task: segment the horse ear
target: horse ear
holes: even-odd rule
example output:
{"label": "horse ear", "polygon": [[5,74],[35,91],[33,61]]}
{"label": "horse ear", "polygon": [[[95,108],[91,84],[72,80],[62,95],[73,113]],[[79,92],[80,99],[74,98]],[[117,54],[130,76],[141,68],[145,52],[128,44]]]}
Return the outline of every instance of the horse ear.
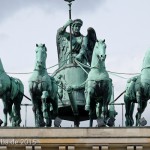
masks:
{"label": "horse ear", "polygon": [[47,49],[44,43],[42,46],[44,48],[45,48],[46,53],[47,51]]}
{"label": "horse ear", "polygon": [[102,43],[105,43],[105,39],[104,40],[103,38]]}
{"label": "horse ear", "polygon": [[38,47],[38,44],[36,44],[36,47]]}

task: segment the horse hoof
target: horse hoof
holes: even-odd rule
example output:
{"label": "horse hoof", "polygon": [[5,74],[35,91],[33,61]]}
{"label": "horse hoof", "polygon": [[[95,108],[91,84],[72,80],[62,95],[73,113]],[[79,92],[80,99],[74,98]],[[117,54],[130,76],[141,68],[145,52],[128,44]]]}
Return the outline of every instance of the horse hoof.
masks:
{"label": "horse hoof", "polygon": [[90,105],[85,105],[85,109],[86,111],[90,111]]}
{"label": "horse hoof", "polygon": [[44,121],[40,123],[40,127],[45,127],[45,122]]}
{"label": "horse hoof", "polygon": [[7,122],[6,124],[5,122],[3,126],[6,127],[7,126]]}

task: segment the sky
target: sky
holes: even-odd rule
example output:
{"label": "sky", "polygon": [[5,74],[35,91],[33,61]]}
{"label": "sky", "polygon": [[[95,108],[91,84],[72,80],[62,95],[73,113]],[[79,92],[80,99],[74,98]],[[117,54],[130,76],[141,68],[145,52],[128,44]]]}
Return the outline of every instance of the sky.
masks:
{"label": "sky", "polygon": [[[63,0],[0,0],[0,55],[5,71],[11,76],[21,79],[25,87],[25,95],[30,96],[28,90],[28,80],[31,74],[10,74],[13,73],[25,73],[32,72],[34,68],[36,43],[45,43],[47,50],[47,59],[46,64],[48,68],[58,63],[57,57],[56,38],[57,29],[64,25],[68,19],[68,4]],[[143,58],[146,51],[150,46],[150,29],[149,31],[150,23],[149,17],[150,13],[150,0],[93,0],[75,0],[72,5],[72,19],[79,18],[83,20],[83,26],[81,29],[81,33],[86,36],[87,32],[87,28],[92,27],[95,29],[98,39],[105,39],[107,47],[106,51],[107,55],[106,62],[106,68],[110,71],[122,73],[140,73]],[[133,76],[125,75],[121,75],[123,78],[110,74],[113,81],[115,98],[116,97],[125,90],[127,79]],[[122,111],[121,106],[116,106],[116,109],[119,113],[116,119],[116,126],[122,126]],[[34,126],[33,118],[33,114],[29,106],[27,116],[28,117],[27,124],[29,126]],[[149,104],[143,115],[150,126],[149,113]],[[24,125],[25,111],[23,106],[21,110],[22,116],[22,126]],[[31,103],[25,97],[21,103]],[[118,99],[117,103],[123,103],[123,96]],[[49,69],[48,72],[53,73],[57,68],[56,66],[55,68]],[[3,116],[2,109],[0,109],[0,117],[3,121]],[[88,122],[83,122],[80,126],[88,126]],[[71,123],[64,123],[64,126],[71,126]],[[2,100],[0,102],[0,107],[3,108]]]}

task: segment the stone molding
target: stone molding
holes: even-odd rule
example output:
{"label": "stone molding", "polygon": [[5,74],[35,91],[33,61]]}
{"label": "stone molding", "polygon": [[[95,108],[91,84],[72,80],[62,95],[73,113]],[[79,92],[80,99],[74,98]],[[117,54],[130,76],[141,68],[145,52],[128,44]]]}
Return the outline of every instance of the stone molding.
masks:
{"label": "stone molding", "polygon": [[10,148],[15,146],[15,150],[17,150],[17,146],[20,150],[21,147],[26,150],[52,150],[80,150],[84,149],[91,150],[142,150],[149,150],[150,148],[150,128],[146,127],[134,128],[5,128],[1,127],[0,130],[0,150],[11,150]]}

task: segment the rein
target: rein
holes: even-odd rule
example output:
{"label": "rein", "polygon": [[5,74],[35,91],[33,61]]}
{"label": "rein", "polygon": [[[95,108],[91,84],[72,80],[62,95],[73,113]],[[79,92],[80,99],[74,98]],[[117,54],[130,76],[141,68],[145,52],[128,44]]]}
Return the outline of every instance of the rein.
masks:
{"label": "rein", "polygon": [[150,68],[150,67],[149,65],[148,67],[141,68],[143,69],[141,70],[148,69]]}

